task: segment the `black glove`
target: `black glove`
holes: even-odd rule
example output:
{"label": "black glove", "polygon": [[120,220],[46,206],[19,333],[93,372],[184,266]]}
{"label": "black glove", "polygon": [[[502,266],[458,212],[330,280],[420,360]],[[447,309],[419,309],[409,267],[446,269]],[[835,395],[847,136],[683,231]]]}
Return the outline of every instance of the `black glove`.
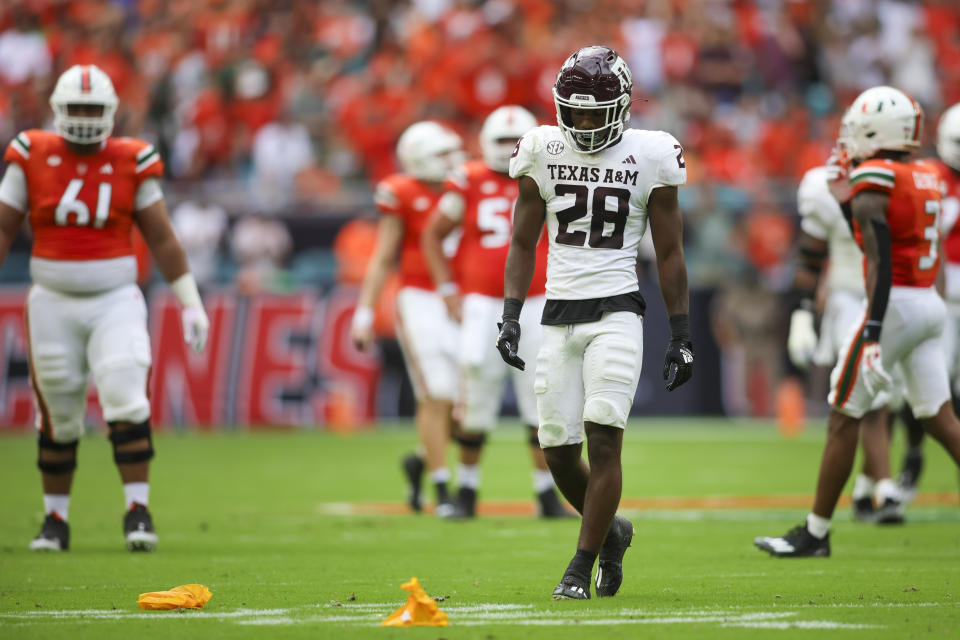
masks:
{"label": "black glove", "polygon": [[504,310],[502,320],[497,326],[500,331],[496,344],[498,350],[503,360],[509,365],[517,368],[521,371],[525,369],[525,362],[517,355],[521,330],[519,323],[520,311],[522,307],[522,301],[512,298],[506,298],[504,302]]}
{"label": "black glove", "polygon": [[525,369],[525,363],[517,354],[520,336],[521,336],[521,329],[518,321],[511,319],[505,319],[497,324],[500,333],[497,340],[496,346],[503,360],[511,366],[515,367],[521,371]]}
{"label": "black glove", "polygon": [[666,382],[666,390],[672,391],[686,382],[691,378],[693,373],[694,351],[689,332],[689,320],[687,314],[678,314],[670,318],[672,337],[666,352],[663,370],[663,377]]}

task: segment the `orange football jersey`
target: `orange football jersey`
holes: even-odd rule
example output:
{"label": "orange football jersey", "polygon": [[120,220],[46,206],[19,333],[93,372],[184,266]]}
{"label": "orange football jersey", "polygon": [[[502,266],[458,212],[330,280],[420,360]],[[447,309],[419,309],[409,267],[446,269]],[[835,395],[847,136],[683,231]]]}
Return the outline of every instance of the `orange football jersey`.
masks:
{"label": "orange football jersey", "polygon": [[[492,170],[480,161],[470,161],[460,166],[445,182],[445,190],[459,193],[464,199],[465,207],[461,223],[462,235],[453,268],[462,293],[476,293],[501,299],[504,295],[504,269],[512,234],[512,217],[518,193],[517,181],[504,174]],[[545,295],[548,241],[546,235],[542,234],[537,249],[537,261],[529,295]]]}
{"label": "orange football jersey", "polygon": [[400,260],[400,270],[401,287],[413,287],[430,290],[434,290],[434,284],[421,249],[421,236],[442,193],[427,186],[413,177],[403,174],[391,174],[378,183],[375,193],[375,203],[383,214],[396,216],[402,220],[404,228]]}
{"label": "orange football jersey", "polygon": [[[926,161],[896,162],[891,160],[871,159],[861,164],[850,173],[851,197],[865,190],[876,190],[890,195],[890,200],[886,216],[891,238],[892,284],[897,286],[928,287],[933,285],[937,274],[939,262],[938,246],[941,199],[939,174],[933,165]],[[855,222],[855,238],[859,246],[863,248],[862,233]]]}
{"label": "orange football jersey", "polygon": [[960,172],[939,160],[932,161],[939,171],[942,181],[942,216],[953,223],[942,242],[944,257],[948,263],[960,263]]}
{"label": "orange football jersey", "polygon": [[75,261],[110,259],[135,254],[131,236],[136,191],[145,178],[162,176],[163,164],[156,150],[148,143],[132,138],[108,138],[99,151],[86,155],[78,155],[69,150],[63,138],[51,131],[29,130],[17,135],[7,148],[4,157],[7,162],[16,162],[22,167],[26,178],[29,203],[29,221],[34,235],[32,255],[39,258]]}

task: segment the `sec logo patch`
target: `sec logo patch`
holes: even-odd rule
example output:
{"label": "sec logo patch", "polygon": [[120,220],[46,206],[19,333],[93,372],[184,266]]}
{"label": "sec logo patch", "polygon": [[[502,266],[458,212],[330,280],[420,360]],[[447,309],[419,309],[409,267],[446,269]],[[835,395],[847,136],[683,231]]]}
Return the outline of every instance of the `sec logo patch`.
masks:
{"label": "sec logo patch", "polygon": [[563,153],[565,147],[563,142],[558,140],[553,140],[546,145],[546,149],[548,153],[554,156],[558,156]]}

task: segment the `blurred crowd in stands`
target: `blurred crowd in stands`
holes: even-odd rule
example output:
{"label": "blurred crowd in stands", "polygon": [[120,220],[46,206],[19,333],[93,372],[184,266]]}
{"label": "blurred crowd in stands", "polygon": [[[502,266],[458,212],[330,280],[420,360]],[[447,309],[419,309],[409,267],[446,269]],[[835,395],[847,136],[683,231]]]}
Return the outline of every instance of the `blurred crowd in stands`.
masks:
{"label": "blurred crowd in stands", "polygon": [[[525,104],[546,124],[556,121],[550,89],[562,60],[580,46],[600,43],[615,47],[630,63],[636,85],[632,127],[668,130],[684,144],[691,186],[681,191],[687,223],[687,257],[692,287],[718,289],[714,332],[719,344],[736,344],[759,320],[737,299],[755,297],[771,300],[790,285],[796,183],[805,170],[825,161],[836,135],[840,109],[864,88],[887,82],[910,93],[926,108],[929,140],[941,110],[960,99],[960,3],[952,0],[297,0],[22,0],[0,4],[0,8],[0,143],[6,144],[19,129],[49,126],[47,98],[58,73],[74,63],[95,63],[112,76],[121,100],[116,133],[140,136],[156,143],[167,163],[167,191],[179,231],[194,236],[191,259],[207,262],[208,284],[224,280],[218,255],[255,269],[229,275],[244,290],[256,290],[305,244],[280,221],[302,216],[347,219],[373,215],[371,185],[397,167],[393,151],[399,132],[416,120],[430,118],[450,123],[476,152],[476,134],[484,116],[502,103]],[[782,324],[777,305],[770,303],[766,329],[776,343]],[[768,357],[770,370],[778,369],[779,353]],[[332,256],[332,241],[317,247]]]}

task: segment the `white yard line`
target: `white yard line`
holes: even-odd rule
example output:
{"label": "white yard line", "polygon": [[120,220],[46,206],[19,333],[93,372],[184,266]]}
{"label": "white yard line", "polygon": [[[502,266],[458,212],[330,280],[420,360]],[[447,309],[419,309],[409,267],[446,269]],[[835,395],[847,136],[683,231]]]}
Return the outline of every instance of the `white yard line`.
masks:
{"label": "white yard line", "polygon": [[[549,609],[539,609],[533,604],[484,603],[439,605],[447,613],[453,626],[479,626],[495,624],[517,626],[556,626],[577,625],[600,626],[633,625],[699,625],[780,630],[864,629],[879,628],[875,625],[848,623],[825,619],[798,619],[803,613],[815,610],[817,617],[821,618],[832,609],[910,608],[956,606],[960,604],[931,602],[901,603],[868,602],[861,604],[827,603],[818,605],[778,604],[775,610],[755,610],[740,606],[675,610],[654,610],[638,608],[625,608],[618,611],[577,609],[557,605]],[[153,620],[222,620],[244,625],[267,626],[300,626],[314,624],[374,626],[403,603],[402,602],[376,603],[315,604],[292,608],[243,608],[226,611],[163,611],[149,612],[106,609],[37,610],[20,612],[0,613],[0,623],[21,626],[26,624],[148,619]]]}

